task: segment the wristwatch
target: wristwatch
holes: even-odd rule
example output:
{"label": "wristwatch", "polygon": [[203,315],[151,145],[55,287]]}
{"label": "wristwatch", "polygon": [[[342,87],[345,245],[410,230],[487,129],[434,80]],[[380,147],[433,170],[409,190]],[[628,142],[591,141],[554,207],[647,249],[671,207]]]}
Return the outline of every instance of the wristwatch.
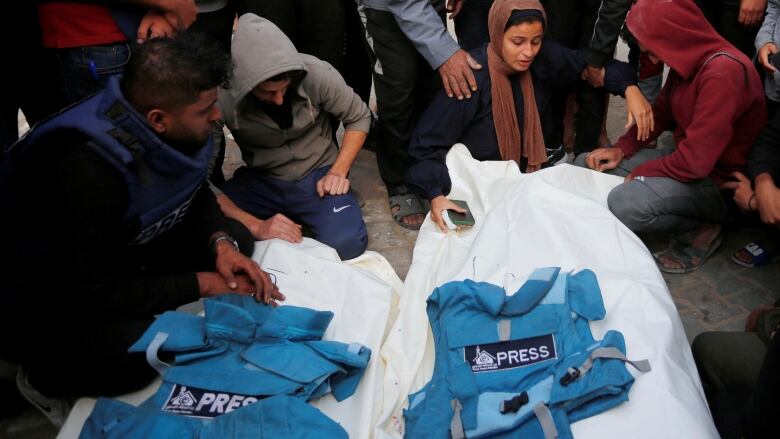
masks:
{"label": "wristwatch", "polygon": [[222,241],[226,241],[230,243],[238,252],[239,248],[239,244],[233,237],[228,234],[224,232],[216,232],[212,237],[210,243],[210,247],[213,253],[216,255],[217,245]]}

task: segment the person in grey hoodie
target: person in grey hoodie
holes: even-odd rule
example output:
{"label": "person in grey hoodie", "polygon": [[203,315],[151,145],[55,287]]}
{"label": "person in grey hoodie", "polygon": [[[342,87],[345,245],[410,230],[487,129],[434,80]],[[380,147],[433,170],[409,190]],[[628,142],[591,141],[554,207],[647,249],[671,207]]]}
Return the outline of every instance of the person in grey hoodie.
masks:
{"label": "person in grey hoodie", "polygon": [[[301,223],[312,229],[315,239],[334,248],[342,259],[351,259],[363,253],[367,245],[366,229],[358,203],[350,191],[349,170],[357,154],[362,147],[370,127],[370,110],[331,65],[312,56],[299,53],[282,31],[270,21],[252,14],[243,14],[240,19],[232,43],[234,76],[229,89],[220,89],[219,105],[226,123],[237,143],[247,166],[237,170],[232,179],[221,185],[218,200],[225,214],[242,222],[257,239],[280,238],[290,242],[299,242],[301,238]],[[340,150],[333,138],[328,115],[333,115],[344,124],[345,132]]]}

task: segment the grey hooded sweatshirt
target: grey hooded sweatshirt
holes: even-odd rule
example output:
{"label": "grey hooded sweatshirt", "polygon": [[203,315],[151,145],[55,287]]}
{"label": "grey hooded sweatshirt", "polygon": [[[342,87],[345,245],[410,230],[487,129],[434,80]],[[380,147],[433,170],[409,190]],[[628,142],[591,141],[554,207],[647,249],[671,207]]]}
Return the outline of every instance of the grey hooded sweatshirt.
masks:
{"label": "grey hooded sweatshirt", "polygon": [[[234,65],[234,74],[230,89],[219,89],[219,105],[226,123],[237,143],[248,166],[265,172],[268,176],[287,181],[298,181],[314,170],[333,163],[338,153],[338,146],[333,140],[328,114],[334,115],[343,123],[346,130],[368,131],[370,127],[370,111],[367,106],[331,65],[312,56],[299,53],[283,32],[270,21],[250,13],[241,16],[232,41],[232,58]],[[292,110],[292,126],[283,130],[264,112],[251,92],[256,85],[284,72],[296,72],[288,89]]]}

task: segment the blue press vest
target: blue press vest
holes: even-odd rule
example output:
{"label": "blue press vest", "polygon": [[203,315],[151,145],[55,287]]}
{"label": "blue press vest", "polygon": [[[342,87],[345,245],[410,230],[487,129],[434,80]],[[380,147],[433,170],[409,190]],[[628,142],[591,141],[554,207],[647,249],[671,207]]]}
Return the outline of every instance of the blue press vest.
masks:
{"label": "blue press vest", "polygon": [[[625,343],[620,332],[609,331],[601,341],[594,340],[587,322],[605,317],[605,311],[595,275],[587,269],[576,274],[560,273],[559,268],[537,269],[514,295],[508,297],[502,287],[472,281],[450,282],[434,290],[428,300],[427,311],[434,336],[436,353],[432,379],[424,388],[409,397],[409,408],[405,412],[407,437],[435,437],[448,438],[458,430],[468,437],[550,437],[537,410],[542,406],[557,431],[557,437],[571,437],[569,423],[598,413],[625,401],[633,381],[624,364]],[[611,352],[617,356],[606,358],[598,353]]]}
{"label": "blue press vest", "polygon": [[342,439],[348,438],[347,431],[316,408],[297,398],[281,395],[268,398],[235,410],[230,413],[212,420],[207,420],[167,413],[156,408],[142,406],[138,408],[120,401],[101,397],[81,431],[80,438],[129,439],[170,438],[185,439],[189,438],[208,439],[241,438],[291,439],[316,437]]}
{"label": "blue press vest", "polygon": [[[334,314],[291,306],[272,307],[257,302],[250,296],[229,294],[204,300],[205,317],[173,311],[163,313],[128,351],[133,352],[146,352],[147,359],[160,373],[164,381],[159,390],[136,409],[142,414],[132,415],[133,422],[152,423],[159,421],[190,425],[192,421],[176,421],[182,417],[212,419],[235,416],[255,405],[275,395],[282,395],[305,401],[331,393],[338,402],[354,394],[370,358],[371,350],[360,344],[348,344],[321,340]],[[111,416],[96,410],[88,421],[92,430],[100,430]],[[174,355],[173,364],[168,365],[158,359],[158,351]],[[324,429],[321,437],[341,437],[324,434],[331,430]],[[104,403],[109,409],[117,404]]]}
{"label": "blue press vest", "polygon": [[[78,133],[88,139],[87,145],[121,172],[126,182],[129,196],[129,204],[124,221],[132,235],[130,241],[133,245],[146,243],[168,230],[183,219],[193,197],[206,180],[210,161],[213,155],[213,144],[211,139],[191,157],[166,144],[152,131],[144,118],[122,96],[118,77],[113,77],[103,91],[69,107],[37,125],[7,151],[8,160],[12,161],[41,147],[54,148],[60,146],[55,136],[67,133]],[[6,164],[7,169],[13,169],[13,164]]]}

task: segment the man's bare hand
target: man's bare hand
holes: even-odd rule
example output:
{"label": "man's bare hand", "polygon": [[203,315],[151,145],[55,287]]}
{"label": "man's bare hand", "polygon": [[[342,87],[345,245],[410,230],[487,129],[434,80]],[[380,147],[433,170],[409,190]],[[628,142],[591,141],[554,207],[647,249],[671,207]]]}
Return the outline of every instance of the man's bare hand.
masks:
{"label": "man's bare hand", "polygon": [[745,175],[740,172],[735,172],[731,174],[735,179],[735,181],[731,181],[724,183],[723,187],[727,189],[734,190],[734,200],[739,207],[744,211],[751,211],[757,208],[755,201],[751,207],[751,201],[754,197],[754,192],[752,188],[751,182]]}
{"label": "man's bare hand", "polygon": [[774,182],[770,174],[764,173],[756,177],[755,182],[755,191],[759,214],[762,222],[780,227],[780,190]]}
{"label": "man's bare hand", "polygon": [[142,19],[137,32],[137,42],[140,44],[144,43],[147,39],[163,37],[172,37],[175,32],[175,28],[168,21],[162,12],[155,10],[149,10]]}
{"label": "man's bare hand", "polygon": [[316,188],[317,192],[320,197],[324,197],[326,195],[342,195],[348,193],[350,188],[350,181],[346,177],[334,174],[328,173],[317,181]]}
{"label": "man's bare hand", "polygon": [[167,21],[177,30],[183,30],[188,28],[196,21],[198,10],[194,0],[169,0],[167,6],[163,7],[162,11]]}
{"label": "man's bare hand", "polygon": [[768,73],[773,73],[778,71],[769,61],[769,56],[773,54],[778,52],[778,48],[775,43],[770,42],[762,46],[759,50],[757,55],[760,63]]}
{"label": "man's bare hand", "polygon": [[586,163],[589,168],[601,172],[613,169],[617,167],[624,157],[624,153],[620,148],[614,147],[608,148],[598,148],[589,153],[586,158]]}
{"label": "man's bare hand", "polygon": [[458,15],[461,10],[463,6],[464,0],[447,0],[446,11],[450,13],[449,18],[450,20],[454,20],[454,18]]}
{"label": "man's bare hand", "polygon": [[767,0],[741,0],[738,21],[742,25],[749,28],[753,28],[761,25],[766,9]]}
{"label": "man's bare hand", "polygon": [[464,50],[460,49],[441,65],[438,70],[440,74],[445,91],[450,98],[454,96],[460,100],[471,97],[471,92],[477,90],[477,85],[472,69],[479,70],[483,67]]}
{"label": "man's bare hand", "polygon": [[276,305],[276,301],[285,299],[284,295],[279,292],[277,287],[271,280],[269,275],[264,271],[260,267],[257,263],[241,253],[237,250],[228,241],[222,241],[217,244],[216,253],[217,253],[216,262],[216,270],[225,280],[227,285],[231,290],[236,291],[239,287],[239,281],[242,275],[248,278],[253,290],[248,293],[254,295],[256,300],[260,301],[262,300],[265,304]]}
{"label": "man's bare hand", "polygon": [[236,276],[236,287],[232,288],[228,286],[227,282],[223,276],[216,272],[196,272],[201,297],[209,297],[229,293],[253,294],[254,288],[250,278],[240,275]]}
{"label": "man's bare hand", "polygon": [[440,229],[443,233],[448,233],[449,229],[446,224],[441,213],[445,210],[453,210],[460,213],[466,213],[467,211],[444,196],[440,195],[431,200],[431,218],[435,224],[437,224]]}
{"label": "man's bare hand", "polygon": [[266,220],[258,220],[249,227],[250,231],[255,238],[259,240],[264,240],[278,238],[293,243],[298,243],[302,241],[302,226],[294,222],[281,213],[279,213]]}
{"label": "man's bare hand", "polygon": [[605,71],[604,67],[599,68],[587,65],[581,74],[582,79],[588,82],[591,86],[595,88],[599,88],[604,87]]}
{"label": "man's bare hand", "polygon": [[626,129],[630,128],[636,121],[637,129],[637,140],[643,141],[649,138],[654,129],[654,117],[652,107],[647,101],[637,86],[631,85],[625,89],[627,120]]}

